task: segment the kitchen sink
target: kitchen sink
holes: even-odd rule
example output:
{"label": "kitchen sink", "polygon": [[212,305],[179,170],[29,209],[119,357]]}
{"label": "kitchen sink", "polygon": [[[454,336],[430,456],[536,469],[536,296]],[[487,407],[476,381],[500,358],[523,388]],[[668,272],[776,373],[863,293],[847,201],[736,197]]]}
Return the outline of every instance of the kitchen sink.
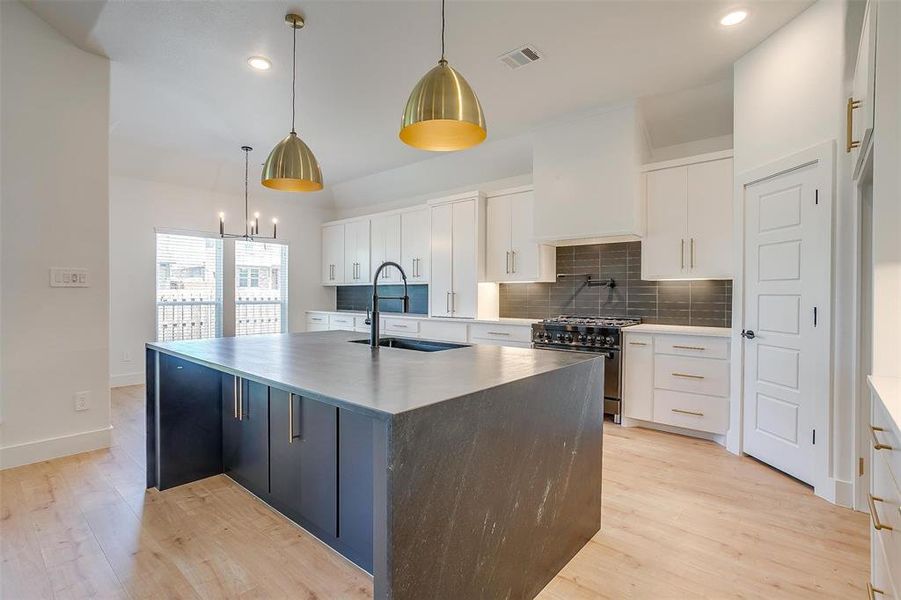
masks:
{"label": "kitchen sink", "polygon": [[[379,346],[391,348],[424,352],[435,352],[468,347],[467,345],[441,342],[426,340],[421,340],[402,338],[395,338],[389,337],[380,339]],[[369,339],[363,339],[359,340],[350,340],[351,343],[367,344],[371,343]]]}

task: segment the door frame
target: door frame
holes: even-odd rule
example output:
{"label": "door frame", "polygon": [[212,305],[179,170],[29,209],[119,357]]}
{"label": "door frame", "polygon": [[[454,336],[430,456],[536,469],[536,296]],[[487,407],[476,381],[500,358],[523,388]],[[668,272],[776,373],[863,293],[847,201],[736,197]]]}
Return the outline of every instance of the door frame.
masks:
{"label": "door frame", "polygon": [[825,286],[825,306],[818,306],[828,344],[819,359],[826,362],[825,378],[818,382],[816,394],[824,400],[814,404],[814,427],[818,433],[814,453],[814,493],[834,503],[837,497],[843,497],[847,491],[837,491],[838,482],[832,477],[832,462],[831,458],[832,434],[828,426],[833,409],[833,308],[832,287],[834,264],[834,212],[836,181],[835,140],[829,140],[775,161],[735,175],[733,197],[733,222],[735,266],[733,284],[730,383],[730,427],[726,435],[726,448],[736,454],[744,454],[743,426],[744,422],[744,344],[740,332],[744,328],[745,226],[745,189],[750,185],[814,164],[818,165],[818,197],[827,212],[829,273]]}

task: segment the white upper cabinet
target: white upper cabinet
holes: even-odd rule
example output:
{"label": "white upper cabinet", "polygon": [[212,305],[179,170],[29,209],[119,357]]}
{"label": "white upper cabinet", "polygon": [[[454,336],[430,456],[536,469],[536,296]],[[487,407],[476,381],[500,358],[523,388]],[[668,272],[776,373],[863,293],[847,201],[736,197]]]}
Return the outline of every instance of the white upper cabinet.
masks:
{"label": "white upper cabinet", "polygon": [[487,198],[487,215],[486,219],[487,233],[486,258],[487,280],[494,282],[537,281],[553,281],[555,277],[555,248],[535,242],[533,233],[534,221],[534,191],[530,188],[517,188],[519,189],[499,192]]}
{"label": "white upper cabinet", "polygon": [[733,277],[732,254],[732,205],[733,183],[732,160],[728,153],[715,153],[698,157],[648,166],[644,183],[647,211],[647,230],[642,242],[642,280],[714,278],[727,280]]}
{"label": "white upper cabinet", "polygon": [[856,180],[861,171],[862,161],[866,149],[870,142],[874,127],[876,33],[877,2],[870,0],[866,6],[852,82],[851,96],[848,100],[846,119],[848,119],[845,146],[845,150],[851,153],[853,176]]}
{"label": "white upper cabinet", "polygon": [[363,220],[349,222],[344,225],[345,233],[345,283],[371,283],[370,260],[370,222],[368,218]]}
{"label": "white upper cabinet", "polygon": [[[390,214],[371,217],[371,273],[374,275],[378,267],[387,260],[401,264],[401,214]],[[401,281],[400,273],[396,268],[388,266],[381,273],[379,283],[396,283]]]}
{"label": "white upper cabinet", "polygon": [[323,285],[336,285],[344,282],[344,271],[345,265],[344,254],[345,250],[344,231],[344,225],[330,225],[322,227],[322,275],[321,279]]}
{"label": "white upper cabinet", "polygon": [[429,282],[430,262],[430,241],[429,208],[423,208],[401,213],[401,262],[409,283],[425,283]]}
{"label": "white upper cabinet", "polygon": [[435,316],[469,318],[476,318],[478,314],[478,284],[484,273],[485,204],[484,197],[479,194],[470,194],[434,202],[431,208],[431,254],[430,315]]}
{"label": "white upper cabinet", "polygon": [[571,240],[616,239],[637,239],[644,234],[644,212],[640,189],[640,166],[648,152],[639,115],[633,104],[599,114],[542,128],[535,132],[533,146],[533,175],[535,199],[533,238],[541,243]]}

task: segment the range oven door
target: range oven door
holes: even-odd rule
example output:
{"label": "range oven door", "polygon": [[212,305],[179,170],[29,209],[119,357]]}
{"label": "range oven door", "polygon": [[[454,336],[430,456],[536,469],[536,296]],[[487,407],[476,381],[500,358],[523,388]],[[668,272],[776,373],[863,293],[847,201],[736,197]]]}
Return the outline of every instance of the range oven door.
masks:
{"label": "range oven door", "polygon": [[605,399],[621,401],[621,352],[619,349],[605,350],[583,350],[564,348],[550,344],[534,343],[531,346],[536,349],[541,349],[570,352],[576,352],[586,354],[594,354],[605,358],[604,391],[604,395]]}

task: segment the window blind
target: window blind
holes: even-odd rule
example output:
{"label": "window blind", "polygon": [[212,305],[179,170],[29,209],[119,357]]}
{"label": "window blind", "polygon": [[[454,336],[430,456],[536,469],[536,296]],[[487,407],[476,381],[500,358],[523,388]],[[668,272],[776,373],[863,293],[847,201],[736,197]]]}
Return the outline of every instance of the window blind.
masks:
{"label": "window blind", "polygon": [[249,335],[267,333],[279,333],[287,331],[288,289],[288,245],[236,240],[235,245],[235,335]]}
{"label": "window blind", "polygon": [[186,340],[222,336],[222,264],[222,243],[220,239],[198,236],[157,233],[156,244],[156,285],[157,341]]}

